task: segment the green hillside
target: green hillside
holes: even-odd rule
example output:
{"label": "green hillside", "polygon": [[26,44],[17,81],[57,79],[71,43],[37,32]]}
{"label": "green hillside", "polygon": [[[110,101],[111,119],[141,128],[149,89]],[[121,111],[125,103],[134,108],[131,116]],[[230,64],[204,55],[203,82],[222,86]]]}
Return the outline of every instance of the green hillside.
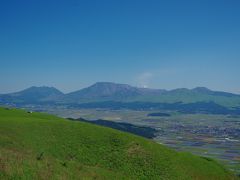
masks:
{"label": "green hillside", "polygon": [[140,96],[129,100],[130,102],[133,101],[146,102],[165,103],[172,103],[181,102],[185,104],[189,103],[204,102],[213,102],[227,108],[238,107],[240,106],[240,96],[226,96],[201,93],[202,92],[196,92],[189,90],[177,90],[179,91],[175,91],[161,94],[162,95],[148,96]]}
{"label": "green hillside", "polygon": [[164,146],[143,138],[137,136],[111,129],[97,126],[87,123],[70,121],[46,114],[36,113],[30,113],[20,110],[11,110],[0,108],[0,179],[99,179],[219,179],[235,179],[232,175],[220,165],[211,159],[198,157],[187,153],[179,153]]}

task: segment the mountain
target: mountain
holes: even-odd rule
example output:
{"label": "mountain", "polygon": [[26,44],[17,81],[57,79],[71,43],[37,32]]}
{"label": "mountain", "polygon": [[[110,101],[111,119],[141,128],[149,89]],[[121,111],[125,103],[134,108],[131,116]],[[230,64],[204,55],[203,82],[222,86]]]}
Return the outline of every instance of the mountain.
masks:
{"label": "mountain", "polygon": [[91,86],[78,91],[73,92],[66,95],[63,99],[63,101],[72,102],[77,102],[96,101],[123,101],[134,98],[135,97],[143,96],[151,94],[152,95],[160,94],[166,91],[162,90],[158,90],[142,88],[133,87],[129,85],[125,84],[119,84],[108,82],[98,82]]}
{"label": "mountain", "polygon": [[117,100],[121,98],[125,98],[129,97],[136,96],[140,95],[138,88],[133,87],[129,85],[123,84],[118,84],[107,82],[100,82],[81,90],[67,94],[65,97],[65,98],[70,99],[76,99],[80,100],[89,99],[89,100],[94,99],[108,99]]}
{"label": "mountain", "polygon": [[165,146],[141,137],[109,128],[99,126],[88,123],[72,121],[45,114],[37,113],[30,113],[21,110],[0,108],[0,179],[190,179],[223,179],[235,179],[234,175],[213,159],[193,155],[189,153],[181,152],[177,152]]}
{"label": "mountain", "polygon": [[207,88],[203,87],[198,87],[191,90],[194,92],[196,92],[206,94],[218,96],[232,97],[236,97],[236,94],[224,92],[217,91],[213,91]]}
{"label": "mountain", "polygon": [[32,103],[48,102],[53,102],[64,95],[62,92],[53,87],[47,87],[45,86],[41,87],[37,87],[33,86],[22,91],[19,91],[19,92],[2,95],[0,95],[0,102],[17,103],[24,103],[24,104],[28,103]]}
{"label": "mountain", "polygon": [[129,103],[141,102],[142,103],[165,103],[170,104],[181,103],[185,104],[204,103],[214,103],[221,106],[228,108],[240,108],[240,95],[224,92],[217,91],[213,91],[204,87],[199,87],[192,89],[183,88],[179,89],[169,90],[156,89],[142,88],[135,87],[125,84],[120,84],[108,82],[99,82],[91,86],[71,93],[65,94],[54,88],[50,87],[32,87],[22,91],[15,93],[0,95],[0,104],[31,104],[49,103],[69,105],[77,104],[94,103],[114,102]]}
{"label": "mountain", "polygon": [[168,91],[160,96],[159,96],[154,99],[158,102],[176,103],[177,102],[187,103],[206,102],[213,102],[220,105],[227,107],[239,107],[240,105],[240,95],[224,92],[217,91],[213,91],[207,88],[203,87],[196,87],[198,88],[191,89],[187,89],[185,88],[172,90]]}
{"label": "mountain", "polygon": [[213,91],[205,87],[197,87],[191,90],[194,92],[203,93],[204,93],[208,94],[213,92]]}

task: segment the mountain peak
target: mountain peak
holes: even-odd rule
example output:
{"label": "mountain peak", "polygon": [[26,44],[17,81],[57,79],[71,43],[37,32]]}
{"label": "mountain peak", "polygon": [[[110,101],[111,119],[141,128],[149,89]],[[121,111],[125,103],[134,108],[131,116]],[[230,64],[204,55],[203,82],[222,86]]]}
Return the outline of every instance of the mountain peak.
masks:
{"label": "mountain peak", "polygon": [[57,89],[53,87],[43,86],[38,86],[40,87],[36,86],[32,86],[28,88],[23,90],[13,94],[17,94],[32,93],[52,93],[59,94],[63,94],[62,92]]}
{"label": "mountain peak", "polygon": [[17,102],[31,102],[44,101],[48,101],[53,100],[59,97],[64,95],[62,92],[57,89],[53,87],[42,86],[40,87],[33,86],[24,90],[14,93],[9,94],[9,96],[15,99],[16,99]]}
{"label": "mountain peak", "polygon": [[211,92],[211,90],[205,87],[197,87],[191,90],[194,90],[192,91],[204,93],[205,92]]}
{"label": "mountain peak", "polygon": [[90,99],[95,98],[104,98],[102,97],[109,98],[121,98],[134,95],[137,95],[137,88],[131,86],[126,84],[120,84],[109,82],[97,82],[91,86],[81,90],[68,94],[70,97],[74,97],[74,98],[78,97]]}
{"label": "mountain peak", "polygon": [[132,87],[130,85],[126,84],[120,84],[112,82],[98,82],[89,87],[99,86],[108,87],[117,87],[115,86],[121,87],[119,86],[124,87]]}
{"label": "mountain peak", "polygon": [[46,89],[51,90],[58,90],[54,87],[44,86],[32,86],[24,90],[41,90],[45,89],[48,90]]}

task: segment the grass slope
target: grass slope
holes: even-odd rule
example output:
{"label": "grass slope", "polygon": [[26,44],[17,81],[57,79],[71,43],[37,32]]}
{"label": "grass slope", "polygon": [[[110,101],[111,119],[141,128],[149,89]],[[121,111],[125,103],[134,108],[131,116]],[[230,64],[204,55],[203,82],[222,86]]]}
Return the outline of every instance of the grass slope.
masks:
{"label": "grass slope", "polygon": [[30,114],[24,111],[15,109],[9,110],[0,108],[0,179],[99,179],[220,179],[235,179],[232,175],[220,165],[212,160],[195,156],[188,153],[179,153],[164,146],[137,136],[111,129],[82,122],[73,122],[50,115],[38,113],[34,113]]}

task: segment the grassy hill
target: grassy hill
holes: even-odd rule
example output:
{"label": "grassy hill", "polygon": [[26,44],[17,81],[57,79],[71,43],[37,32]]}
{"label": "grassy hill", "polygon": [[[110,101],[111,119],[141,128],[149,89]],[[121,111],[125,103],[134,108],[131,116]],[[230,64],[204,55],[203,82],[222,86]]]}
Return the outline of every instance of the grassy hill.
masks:
{"label": "grassy hill", "polygon": [[77,179],[81,178],[92,179],[220,179],[235,179],[232,175],[220,165],[213,160],[192,155],[188,153],[180,153],[146,139],[133,135],[108,128],[98,126],[82,122],[69,121],[50,115],[38,113],[30,113],[20,110],[0,108],[0,179]]}

